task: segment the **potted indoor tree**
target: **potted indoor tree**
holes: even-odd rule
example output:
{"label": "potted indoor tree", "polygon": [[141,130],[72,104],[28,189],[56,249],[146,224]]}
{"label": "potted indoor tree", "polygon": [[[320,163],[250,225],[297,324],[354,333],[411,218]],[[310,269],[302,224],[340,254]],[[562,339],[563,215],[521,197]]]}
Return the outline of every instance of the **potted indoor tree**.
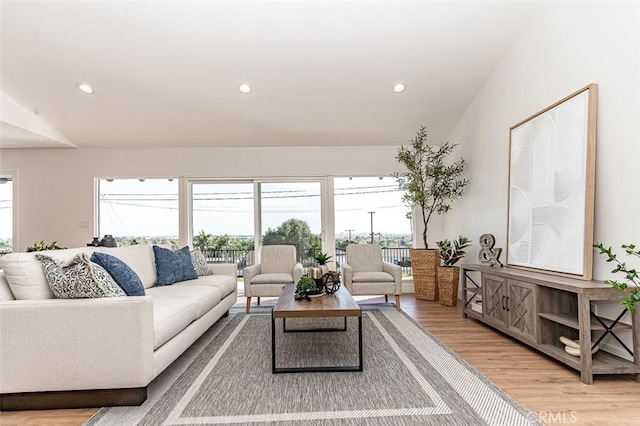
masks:
{"label": "potted indoor tree", "polygon": [[466,255],[464,249],[471,245],[471,241],[467,237],[459,236],[457,240],[451,241],[447,239],[437,242],[438,247],[441,260],[441,265],[437,267],[437,272],[439,299],[441,304],[449,306],[456,306],[460,271],[459,267],[454,265]]}
{"label": "potted indoor tree", "polygon": [[416,299],[437,300],[438,292],[436,268],[440,263],[438,250],[430,250],[427,239],[429,222],[434,213],[443,214],[450,210],[452,202],[462,196],[465,188],[471,181],[461,177],[467,163],[463,158],[448,165],[444,162],[457,145],[448,141],[441,146],[427,146],[428,135],[425,127],[421,126],[416,135],[411,141],[411,145],[407,147],[402,146],[397,150],[396,160],[405,167],[405,171],[393,173],[401,190],[406,191],[402,199],[411,210],[416,206],[420,207],[423,228],[422,241],[424,248],[420,249],[414,248],[411,252],[413,275]]}

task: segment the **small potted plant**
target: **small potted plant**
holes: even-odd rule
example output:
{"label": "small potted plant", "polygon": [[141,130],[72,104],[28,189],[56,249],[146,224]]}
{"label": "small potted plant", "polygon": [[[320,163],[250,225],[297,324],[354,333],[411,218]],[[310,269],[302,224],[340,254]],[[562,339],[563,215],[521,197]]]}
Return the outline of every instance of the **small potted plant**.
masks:
{"label": "small potted plant", "polygon": [[327,253],[323,253],[319,251],[314,255],[314,259],[318,262],[318,264],[322,270],[323,274],[324,274],[330,271],[329,270],[327,264],[333,256],[331,256]]}
{"label": "small potted plant", "polygon": [[459,236],[457,240],[451,240],[445,239],[436,243],[440,251],[441,265],[437,268],[437,272],[439,288],[439,299],[441,304],[449,306],[456,306],[457,302],[458,285],[460,270],[458,266],[453,266],[466,255],[464,249],[471,245],[471,241],[467,238],[463,236]]}

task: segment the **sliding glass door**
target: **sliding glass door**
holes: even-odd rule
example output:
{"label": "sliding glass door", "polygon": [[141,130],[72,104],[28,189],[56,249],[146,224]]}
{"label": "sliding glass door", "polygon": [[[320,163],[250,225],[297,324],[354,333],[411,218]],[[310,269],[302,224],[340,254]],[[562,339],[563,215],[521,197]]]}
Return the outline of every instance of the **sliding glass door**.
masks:
{"label": "sliding glass door", "polygon": [[287,244],[296,246],[298,259],[305,266],[313,266],[313,256],[322,249],[322,203],[321,198],[322,186],[320,181],[282,181],[278,182],[258,182],[260,205],[260,213],[261,245]]}
{"label": "sliding glass door", "polygon": [[237,263],[238,275],[241,276],[243,268],[254,263],[254,184],[250,182],[208,182],[191,182],[191,204],[192,208],[191,229],[193,246],[200,248],[209,262],[214,263]]}

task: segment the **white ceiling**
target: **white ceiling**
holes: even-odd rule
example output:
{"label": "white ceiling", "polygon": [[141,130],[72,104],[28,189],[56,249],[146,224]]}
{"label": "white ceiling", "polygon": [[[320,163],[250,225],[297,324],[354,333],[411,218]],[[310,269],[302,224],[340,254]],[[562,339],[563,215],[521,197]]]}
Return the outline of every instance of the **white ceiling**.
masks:
{"label": "white ceiling", "polygon": [[[1,1],[1,91],[79,147],[370,145],[394,145],[406,143],[422,124],[429,129],[432,143],[442,142],[506,51],[534,7],[533,3],[497,1],[387,1],[383,2],[275,1]],[[30,128],[19,135],[1,126],[0,147],[58,146],[60,142],[44,137],[29,139]],[[76,87],[76,82],[88,82],[96,91],[92,96],[81,93]],[[249,95],[241,94],[236,87],[245,81],[254,88]],[[407,90],[399,94],[391,91],[395,82],[405,82]]]}

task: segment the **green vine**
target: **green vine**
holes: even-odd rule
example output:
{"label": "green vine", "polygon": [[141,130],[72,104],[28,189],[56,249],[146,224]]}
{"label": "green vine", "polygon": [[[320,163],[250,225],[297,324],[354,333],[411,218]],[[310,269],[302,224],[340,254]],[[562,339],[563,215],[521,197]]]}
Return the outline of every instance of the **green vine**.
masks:
{"label": "green vine", "polygon": [[[623,291],[628,296],[623,299],[623,303],[630,312],[633,313],[635,306],[640,300],[640,295],[637,288],[640,287],[640,277],[636,269],[629,269],[625,263],[617,259],[617,255],[612,251],[611,247],[607,248],[601,243],[597,243],[592,246],[600,250],[600,254],[607,255],[607,262],[614,262],[617,266],[610,272],[623,274],[626,282],[621,282],[614,280],[604,280],[603,282]],[[640,258],[640,250],[636,250],[635,244],[624,244],[620,247],[625,250],[626,254]],[[630,285],[634,286],[629,290]]]}

